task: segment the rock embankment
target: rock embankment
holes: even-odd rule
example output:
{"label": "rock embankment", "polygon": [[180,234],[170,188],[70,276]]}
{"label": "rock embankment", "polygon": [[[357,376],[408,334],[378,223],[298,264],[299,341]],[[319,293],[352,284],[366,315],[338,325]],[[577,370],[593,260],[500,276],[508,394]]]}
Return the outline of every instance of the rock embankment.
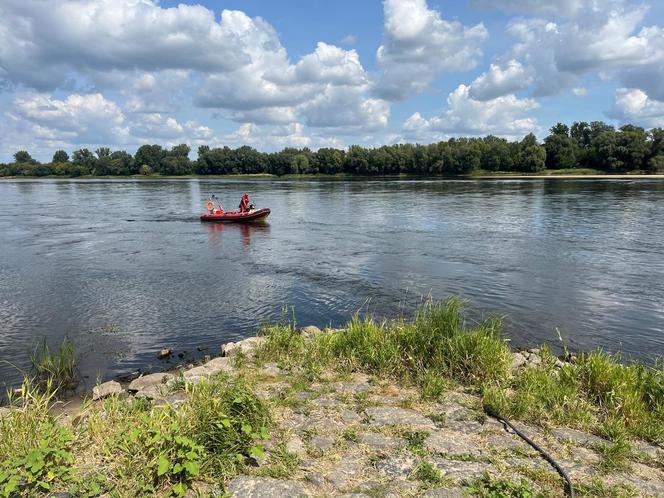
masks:
{"label": "rock embankment", "polygon": [[[476,480],[496,478],[518,483],[523,480],[537,492],[545,492],[547,496],[564,496],[563,482],[549,464],[525,442],[482,411],[482,399],[472,391],[457,388],[447,393],[441,402],[425,402],[413,389],[361,373],[346,374],[325,370],[316,381],[307,381],[296,371],[287,370],[276,364],[260,364],[251,360],[264,338],[255,337],[222,346],[222,356],[182,371],[144,375],[124,387],[113,381],[95,387],[93,399],[116,394],[153,399],[156,405],[185,403],[188,395],[177,385],[198,382],[220,373],[244,376],[270,408],[275,427],[264,458],[257,460],[255,470],[222,483],[195,482],[189,496],[221,496],[221,489],[239,498],[261,497],[338,496],[356,497],[397,496],[456,497],[467,496]],[[601,492],[606,496],[664,496],[664,449],[640,441],[626,471],[603,472],[600,448],[607,442],[598,436],[566,428],[544,428],[518,423],[519,428],[549,452],[570,475],[576,485],[586,490],[584,496],[594,496]],[[283,459],[284,452],[297,462],[287,476],[276,478],[262,472],[279,453]],[[542,362],[538,349],[513,354],[513,368],[537,368]],[[302,333],[309,336],[323,333],[315,327],[306,327]],[[235,361],[241,351],[243,362]]]}

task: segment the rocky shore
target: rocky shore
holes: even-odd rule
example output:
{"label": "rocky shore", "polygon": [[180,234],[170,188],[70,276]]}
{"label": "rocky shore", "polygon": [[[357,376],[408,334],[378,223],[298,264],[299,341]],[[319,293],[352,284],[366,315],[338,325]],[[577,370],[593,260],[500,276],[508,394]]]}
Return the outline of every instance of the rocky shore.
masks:
{"label": "rocky shore", "polygon": [[[243,341],[222,345],[219,357],[182,370],[141,376],[124,385],[113,380],[96,386],[91,394],[92,403],[76,409],[59,407],[59,422],[68,427],[84,426],[92,413],[104,410],[103,399],[110,397],[126,397],[127,401],[148,400],[156,409],[187,404],[190,390],[185,387],[222,376],[247,378],[258,397],[268,405],[274,425],[262,456],[256,457],[244,473],[217,483],[203,478],[193,480],[185,496],[234,496],[239,498],[312,496],[383,497],[414,496],[440,497],[485,496],[565,496],[564,483],[551,466],[523,440],[483,411],[482,400],[476,389],[454,386],[437,401],[425,401],[413,387],[400,385],[388,379],[357,372],[323,371],[312,381],[303,381],[298,369],[274,362],[256,361],[256,353],[265,341],[265,337],[253,337]],[[596,435],[564,427],[543,427],[514,422],[517,427],[553,456],[574,481],[578,496],[664,496],[664,449],[639,440],[627,464],[622,470],[607,471],[602,465],[601,448],[609,442]],[[512,353],[512,371],[540,367],[543,361],[537,349]],[[299,331],[305,337],[334,334],[335,330],[322,331],[315,327],[305,327]],[[283,466],[284,457],[290,462],[289,472],[274,472],[276,462]],[[573,358],[557,359],[560,367]]]}

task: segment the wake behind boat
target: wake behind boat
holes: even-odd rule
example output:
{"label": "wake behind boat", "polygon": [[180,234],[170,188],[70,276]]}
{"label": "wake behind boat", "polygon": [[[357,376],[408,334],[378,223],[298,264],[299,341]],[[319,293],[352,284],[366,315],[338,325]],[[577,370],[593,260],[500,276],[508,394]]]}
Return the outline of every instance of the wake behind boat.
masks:
{"label": "wake behind boat", "polygon": [[200,216],[200,221],[229,223],[262,221],[266,219],[270,213],[270,208],[262,208],[256,209],[249,199],[248,194],[244,193],[241,200],[238,211],[224,211],[223,207],[218,199],[215,195],[211,195],[206,204],[207,213]]}

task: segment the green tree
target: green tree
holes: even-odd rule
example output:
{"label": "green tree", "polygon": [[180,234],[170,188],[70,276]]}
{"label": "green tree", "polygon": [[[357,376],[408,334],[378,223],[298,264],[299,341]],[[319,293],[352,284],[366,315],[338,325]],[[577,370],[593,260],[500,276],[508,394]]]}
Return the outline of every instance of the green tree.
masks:
{"label": "green tree", "polygon": [[23,150],[19,150],[21,151],[17,151],[14,155],[15,162],[21,164],[37,164],[37,161],[32,158],[30,154],[27,151]]}
{"label": "green tree", "polygon": [[530,133],[519,143],[518,154],[516,164],[518,170],[526,172],[537,172],[545,169],[546,161],[546,152],[545,148],[538,145],[534,134]]}
{"label": "green tree", "polygon": [[54,153],[52,160],[52,163],[65,163],[69,162],[69,157],[66,151],[62,150],[59,150]]}

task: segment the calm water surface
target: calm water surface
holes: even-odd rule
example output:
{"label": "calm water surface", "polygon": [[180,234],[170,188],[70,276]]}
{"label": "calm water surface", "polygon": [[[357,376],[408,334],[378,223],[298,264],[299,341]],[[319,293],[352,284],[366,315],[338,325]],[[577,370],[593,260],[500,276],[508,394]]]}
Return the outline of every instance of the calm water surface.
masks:
{"label": "calm water surface", "polygon": [[[156,359],[155,350],[167,346],[186,356],[171,363],[201,356],[199,345],[215,355],[221,343],[253,334],[262,322],[281,318],[284,307],[294,307],[299,324],[339,325],[358,310],[389,317],[411,309],[427,294],[437,298],[460,294],[471,300],[475,313],[498,312],[508,315],[507,332],[517,346],[557,340],[557,328],[571,347],[619,350],[643,359],[664,353],[664,182],[653,180],[468,180],[243,181],[194,179],[167,181],[0,181],[0,385],[15,383],[28,365],[29,348],[43,338],[56,345],[67,334],[76,344],[81,357],[79,366],[91,385],[99,373],[103,378],[139,369],[168,367]],[[209,192],[219,193],[226,208],[235,207],[243,190],[251,193],[257,205],[273,209],[267,226],[200,224],[197,217]]]}

